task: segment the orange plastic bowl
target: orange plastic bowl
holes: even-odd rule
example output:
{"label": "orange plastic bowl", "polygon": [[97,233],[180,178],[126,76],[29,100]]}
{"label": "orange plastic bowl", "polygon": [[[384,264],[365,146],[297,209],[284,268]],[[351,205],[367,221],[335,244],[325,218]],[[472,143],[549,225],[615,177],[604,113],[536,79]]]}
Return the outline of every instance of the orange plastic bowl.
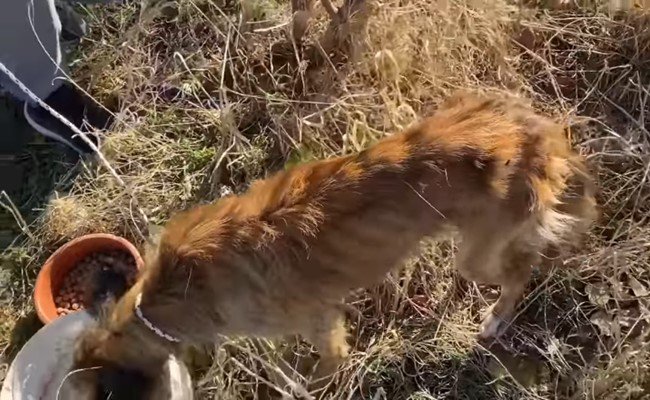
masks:
{"label": "orange plastic bowl", "polygon": [[86,257],[92,253],[114,250],[121,250],[129,252],[134,257],[138,271],[143,268],[143,261],[137,249],[126,239],[110,234],[90,234],[75,239],[62,246],[49,257],[38,274],[34,291],[34,297],[35,307],[39,318],[45,325],[58,318],[53,294],[58,292],[67,273]]}

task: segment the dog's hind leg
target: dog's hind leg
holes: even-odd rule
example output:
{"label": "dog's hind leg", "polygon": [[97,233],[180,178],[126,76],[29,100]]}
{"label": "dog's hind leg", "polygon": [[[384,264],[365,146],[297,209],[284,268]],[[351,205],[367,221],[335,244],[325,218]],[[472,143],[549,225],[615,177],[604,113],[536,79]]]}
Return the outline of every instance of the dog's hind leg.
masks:
{"label": "dog's hind leg", "polygon": [[521,243],[516,239],[512,239],[518,229],[490,230],[495,224],[478,224],[466,234],[461,243],[457,261],[458,269],[463,278],[482,284],[491,285],[497,285],[501,287],[501,294],[496,303],[489,308],[481,324],[479,337],[484,339],[499,336],[511,319],[519,302],[523,296],[532,271],[531,266],[538,257],[535,249],[526,247],[526,243]]}
{"label": "dog's hind leg", "polygon": [[495,276],[499,274],[502,268],[501,264],[502,262],[501,258],[504,251],[508,244],[509,238],[504,236],[502,233],[491,228],[493,224],[483,223],[479,222],[474,226],[462,230],[462,239],[456,259],[457,268],[461,276],[468,281],[472,281],[483,284],[495,284]]}
{"label": "dog's hind leg", "polygon": [[501,292],[497,301],[487,310],[480,327],[479,338],[485,339],[497,337],[501,335],[510,322],[515,313],[517,306],[524,296],[527,284],[530,278],[532,269],[526,257],[514,257],[519,259],[521,263],[514,264],[509,261],[504,260],[502,273],[495,277],[495,280],[490,284],[495,284],[500,286]]}

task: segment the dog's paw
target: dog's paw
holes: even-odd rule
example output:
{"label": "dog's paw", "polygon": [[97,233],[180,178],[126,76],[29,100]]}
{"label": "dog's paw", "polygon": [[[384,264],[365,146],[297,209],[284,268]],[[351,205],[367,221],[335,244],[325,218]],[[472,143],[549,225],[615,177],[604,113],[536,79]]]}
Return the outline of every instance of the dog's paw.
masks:
{"label": "dog's paw", "polygon": [[483,320],[480,326],[478,337],[480,340],[494,339],[498,338],[505,330],[507,327],[507,323],[501,318],[492,312],[489,312]]}

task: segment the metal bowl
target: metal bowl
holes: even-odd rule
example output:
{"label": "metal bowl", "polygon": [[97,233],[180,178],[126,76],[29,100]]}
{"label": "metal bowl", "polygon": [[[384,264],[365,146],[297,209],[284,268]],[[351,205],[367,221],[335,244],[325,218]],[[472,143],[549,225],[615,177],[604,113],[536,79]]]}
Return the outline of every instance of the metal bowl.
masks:
{"label": "metal bowl", "polygon": [[[92,316],[84,311],[80,311],[57,319],[39,330],[20,351],[12,363],[6,376],[0,394],[0,400],[31,400],[35,399],[44,400],[85,400],[83,394],[75,393],[68,388],[63,383],[72,366],[72,356],[75,339],[86,329],[93,326],[96,322]],[[185,365],[172,355],[166,365],[166,375],[165,380],[168,384],[163,397],[159,394],[154,395],[155,399],[182,400],[193,400],[193,394],[191,378]]]}

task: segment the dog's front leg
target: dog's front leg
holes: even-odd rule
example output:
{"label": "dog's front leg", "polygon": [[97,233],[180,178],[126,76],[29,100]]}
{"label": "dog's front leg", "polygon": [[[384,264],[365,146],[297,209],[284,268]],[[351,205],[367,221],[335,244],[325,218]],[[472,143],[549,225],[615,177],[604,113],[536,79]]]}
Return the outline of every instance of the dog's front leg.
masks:
{"label": "dog's front leg", "polygon": [[337,308],[332,308],[321,313],[314,317],[314,322],[305,336],[317,349],[320,355],[320,359],[312,376],[312,382],[310,389],[317,390],[322,390],[328,385],[331,377],[337,370],[347,357],[349,352],[349,346],[347,342],[347,330],[345,327],[345,319],[343,313]]}

